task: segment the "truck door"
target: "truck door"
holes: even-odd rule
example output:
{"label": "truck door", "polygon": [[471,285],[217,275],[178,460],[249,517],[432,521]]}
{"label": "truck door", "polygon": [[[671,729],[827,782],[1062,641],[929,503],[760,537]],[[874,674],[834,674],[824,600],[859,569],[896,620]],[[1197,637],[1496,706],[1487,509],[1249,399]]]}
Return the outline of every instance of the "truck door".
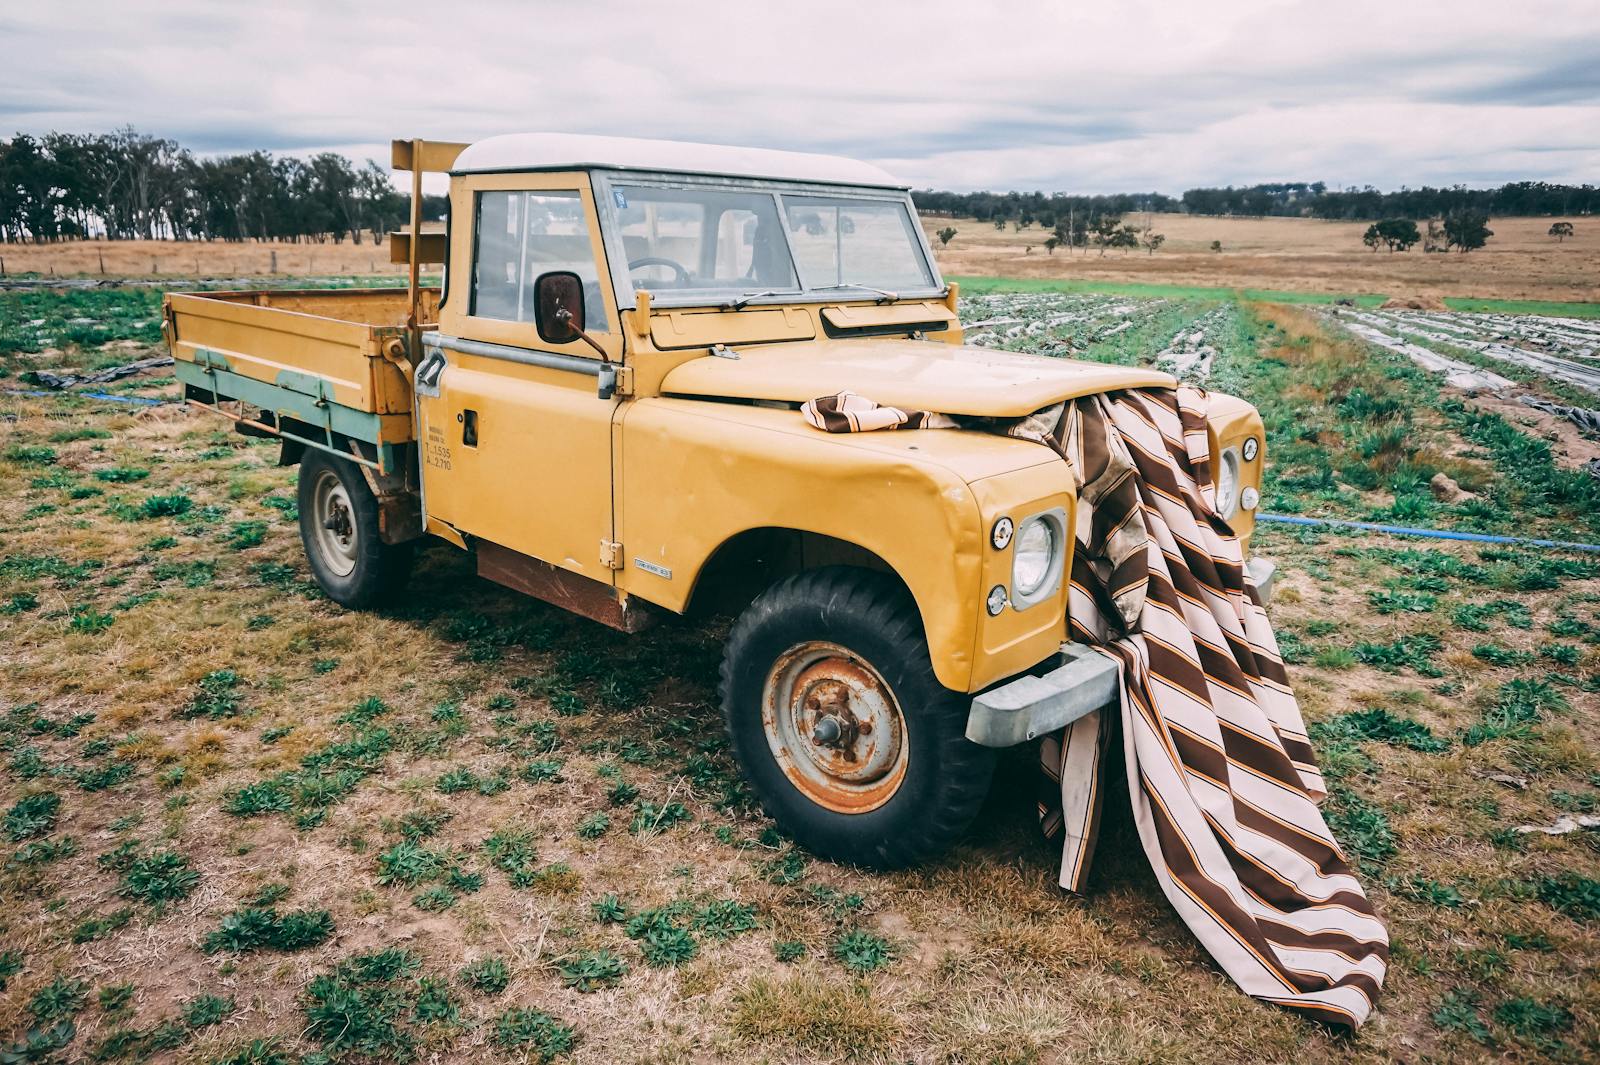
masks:
{"label": "truck door", "polygon": [[437,334],[427,336],[416,379],[424,509],[432,527],[438,524],[609,584],[614,572],[602,558],[603,544],[613,540],[611,425],[618,400],[598,398],[599,356],[579,339],[562,345],[541,340],[535,324],[534,283],[546,271],[573,271],[585,282],[586,330],[618,361],[623,346],[587,175],[534,174],[458,176],[452,189],[451,276]]}

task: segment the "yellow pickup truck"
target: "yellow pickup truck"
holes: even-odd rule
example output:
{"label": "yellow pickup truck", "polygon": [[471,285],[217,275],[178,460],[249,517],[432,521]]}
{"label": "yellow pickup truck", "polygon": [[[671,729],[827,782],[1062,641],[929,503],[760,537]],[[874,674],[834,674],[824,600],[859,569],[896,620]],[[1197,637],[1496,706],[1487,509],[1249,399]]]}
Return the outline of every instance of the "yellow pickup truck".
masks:
{"label": "yellow pickup truck", "polygon": [[[847,389],[883,404],[961,415],[1019,418],[1062,400],[1122,388],[1173,384],[1162,372],[963,347],[954,285],[942,281],[905,185],[864,162],[818,155],[606,137],[528,133],[463,144],[396,141],[395,167],[412,172],[412,224],[391,248],[410,267],[408,289],[170,293],[164,322],[187,400],[233,419],[241,432],[282,438],[281,463],[298,464],[300,529],[312,573],[329,598],[354,608],[400,593],[415,542],[430,535],[473,553],[480,575],[631,633],[670,613],[736,613],[722,669],[721,699],[733,749],[752,787],[781,826],[816,853],[874,867],[902,866],[936,854],[967,827],[986,793],[996,748],[1033,740],[1116,697],[1110,660],[1063,642],[1076,501],[1070,470],[1048,447],[978,431],[921,431],[828,435],[806,425],[802,403]],[[1211,408],[1221,512],[1247,537],[1264,458],[1261,420],[1246,402],[1215,396]],[[419,211],[422,173],[449,174],[447,233],[424,233]],[[441,291],[417,284],[423,263],[444,265]],[[1270,590],[1271,565],[1252,560],[1257,587]]]}

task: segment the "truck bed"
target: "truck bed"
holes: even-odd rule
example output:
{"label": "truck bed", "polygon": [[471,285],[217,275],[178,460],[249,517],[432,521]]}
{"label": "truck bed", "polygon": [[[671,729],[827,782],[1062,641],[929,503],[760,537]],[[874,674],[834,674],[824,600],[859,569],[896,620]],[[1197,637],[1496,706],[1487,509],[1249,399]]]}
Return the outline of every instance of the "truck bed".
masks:
{"label": "truck bed", "polygon": [[[233,400],[271,415],[262,421],[295,440],[348,453],[337,441],[340,436],[370,444],[376,451],[374,462],[387,472],[394,466],[394,447],[412,441],[411,389],[404,346],[408,295],[404,289],[349,289],[341,290],[266,290],[168,294],[165,301],[166,333],[188,400],[238,418],[221,406]],[[422,289],[421,313],[425,322],[436,320],[439,289]]]}

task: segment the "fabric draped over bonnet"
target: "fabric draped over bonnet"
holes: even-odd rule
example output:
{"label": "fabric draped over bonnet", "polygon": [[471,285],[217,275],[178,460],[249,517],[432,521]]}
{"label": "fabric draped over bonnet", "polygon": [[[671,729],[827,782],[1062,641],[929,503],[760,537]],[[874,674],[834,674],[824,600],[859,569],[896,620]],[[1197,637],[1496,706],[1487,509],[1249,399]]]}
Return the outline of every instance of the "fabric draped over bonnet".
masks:
{"label": "fabric draped over bonnet", "polygon": [[1064,842],[1059,882],[1070,891],[1082,891],[1097,841],[1103,795],[1102,765],[1119,731],[1135,828],[1162,892],[1220,966],[1248,993],[1338,1026],[1356,1028],[1369,1017],[1387,970],[1388,936],[1317,807],[1326,792],[1268,618],[1245,568],[1241,542],[1216,509],[1204,391],[1151,388],[1086,395],[1018,419],[973,418],[884,407],[847,391],[803,405],[806,421],[828,432],[957,427],[1000,433],[1051,447],[1068,463],[1078,492],[1066,636],[1112,658],[1121,671],[1120,704],[1090,713],[1042,741],[1040,816],[1044,831]]}

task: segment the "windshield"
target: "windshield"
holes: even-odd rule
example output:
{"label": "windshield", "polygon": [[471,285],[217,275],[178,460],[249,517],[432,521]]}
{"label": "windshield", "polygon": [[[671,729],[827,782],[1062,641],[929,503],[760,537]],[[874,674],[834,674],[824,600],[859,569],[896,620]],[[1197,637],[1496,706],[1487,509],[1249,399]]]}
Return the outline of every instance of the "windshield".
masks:
{"label": "windshield", "polygon": [[937,287],[906,200],[790,193],[763,188],[743,190],[689,185],[618,182],[611,186],[612,224],[616,230],[632,290],[647,290],[655,296],[742,304],[752,299],[800,295],[812,291],[860,289],[888,293]]}
{"label": "windshield", "polygon": [[903,203],[827,197],[787,197],[783,197],[792,248],[806,289],[855,285],[892,290],[930,287],[934,281],[925,263],[908,214]]}

